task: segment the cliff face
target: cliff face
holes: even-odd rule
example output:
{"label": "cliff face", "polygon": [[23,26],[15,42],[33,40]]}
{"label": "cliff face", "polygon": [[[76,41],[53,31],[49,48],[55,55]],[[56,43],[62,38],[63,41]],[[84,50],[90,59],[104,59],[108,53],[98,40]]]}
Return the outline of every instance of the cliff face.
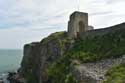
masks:
{"label": "cliff face", "polygon": [[46,71],[49,65],[51,64],[64,54],[64,52],[68,51],[71,47],[72,42],[65,41],[66,39],[66,37],[67,33],[65,32],[61,32],[59,33],[55,33],[51,35],[47,38],[44,39],[40,42],[28,44],[27,43],[24,47],[24,55],[21,65],[21,73],[24,77],[29,78],[27,79],[31,82],[29,83],[44,83],[42,82],[46,83],[48,80],[48,78],[46,72],[48,71]]}
{"label": "cliff face", "polygon": [[40,60],[39,45],[41,43],[38,42],[36,43],[26,44],[24,47],[24,56],[22,60],[21,67],[21,75],[28,79],[32,80],[30,81],[38,80],[39,70],[40,64]]}
{"label": "cliff face", "polygon": [[[27,81],[27,83],[83,83],[87,79],[93,78],[85,83],[98,83],[101,79],[102,82],[103,78],[106,73],[106,71],[114,65],[124,63],[124,57],[121,61],[121,58],[120,59],[119,63],[115,63],[114,59],[115,60],[119,60],[119,57],[122,57],[125,53],[125,24],[123,24],[125,23],[121,24],[104,29],[94,30],[83,33],[83,37],[79,39],[71,39],[67,37],[67,32],[59,32],[52,34],[48,37],[44,39],[40,42],[30,43],[32,44],[26,44],[24,47],[24,56],[21,65],[20,71],[20,75],[24,77]],[[99,81],[95,78],[94,78],[93,74],[99,76],[99,75],[104,76],[100,77]],[[103,73],[103,70],[98,68],[105,66],[109,68],[104,69],[105,73]],[[107,63],[106,62],[107,58],[112,58],[111,62]],[[85,70],[89,69],[92,71],[87,71]],[[89,73],[93,71],[95,73]],[[92,65],[92,66],[87,66],[89,65],[87,64]],[[94,67],[93,66],[94,64],[96,66]],[[104,61],[99,61],[102,60]],[[89,74],[90,76],[87,75]]]}

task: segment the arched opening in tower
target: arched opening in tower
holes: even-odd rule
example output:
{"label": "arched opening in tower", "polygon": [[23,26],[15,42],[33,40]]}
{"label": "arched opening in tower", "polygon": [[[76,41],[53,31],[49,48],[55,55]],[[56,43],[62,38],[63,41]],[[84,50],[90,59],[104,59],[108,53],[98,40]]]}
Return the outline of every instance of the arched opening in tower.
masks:
{"label": "arched opening in tower", "polygon": [[83,21],[79,21],[78,25],[79,25],[77,33],[77,38],[80,37],[80,34],[85,31],[85,25]]}
{"label": "arched opening in tower", "polygon": [[80,33],[85,31],[85,25],[83,21],[79,21],[79,31]]}

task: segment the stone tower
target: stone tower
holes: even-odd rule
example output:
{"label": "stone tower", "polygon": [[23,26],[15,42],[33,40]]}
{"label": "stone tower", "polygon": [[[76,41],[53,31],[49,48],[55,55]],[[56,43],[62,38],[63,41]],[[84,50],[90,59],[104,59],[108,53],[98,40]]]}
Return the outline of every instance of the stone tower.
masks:
{"label": "stone tower", "polygon": [[77,12],[72,13],[70,17],[70,19],[68,23],[68,36],[71,38],[77,38],[81,36],[82,34],[83,33],[88,30],[89,30],[88,23],[88,13],[81,12],[75,11]]}

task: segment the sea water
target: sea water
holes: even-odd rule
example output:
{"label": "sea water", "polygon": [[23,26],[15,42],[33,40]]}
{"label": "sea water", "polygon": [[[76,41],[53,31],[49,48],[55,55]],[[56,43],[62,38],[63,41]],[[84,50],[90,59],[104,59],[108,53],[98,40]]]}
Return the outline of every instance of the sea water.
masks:
{"label": "sea water", "polygon": [[22,50],[16,50],[18,49],[14,50],[16,49],[12,50],[13,49],[9,50],[11,49],[7,50],[9,49],[4,50],[6,49],[1,49],[0,52],[0,78],[4,79],[6,76],[8,72],[12,72],[17,70],[20,66],[21,61],[23,56]]}

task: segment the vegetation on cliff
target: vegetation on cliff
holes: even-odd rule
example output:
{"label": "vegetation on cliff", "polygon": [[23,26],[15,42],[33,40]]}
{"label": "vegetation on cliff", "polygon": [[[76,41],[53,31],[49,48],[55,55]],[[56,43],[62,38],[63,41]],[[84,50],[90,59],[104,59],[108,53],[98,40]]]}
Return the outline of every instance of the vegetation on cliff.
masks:
{"label": "vegetation on cliff", "polygon": [[73,49],[69,52],[69,56],[70,54],[72,58],[77,59],[78,59],[83,62],[96,61],[97,61],[108,58],[116,58],[121,56],[125,54],[125,36],[124,32],[120,32],[118,33],[111,33],[101,36],[96,36],[92,38],[81,39],[76,41],[74,44],[74,45]]}
{"label": "vegetation on cliff", "polygon": [[107,79],[107,80],[103,82],[105,83],[125,83],[125,64],[121,64],[117,66],[115,66],[108,71],[106,75]]}
{"label": "vegetation on cliff", "polygon": [[59,60],[53,63],[48,69],[49,70],[47,70],[50,81],[50,83],[79,83],[77,81],[73,76],[70,70],[71,66],[72,67],[71,63],[69,59],[71,58],[67,56],[62,56]]}
{"label": "vegetation on cliff", "polygon": [[[49,81],[51,83],[76,83],[76,81],[74,77],[72,75],[70,71],[71,66],[72,67],[70,59],[70,57],[65,54],[66,52],[65,53],[50,65],[50,67],[46,70],[48,75]],[[72,41],[74,41],[73,39],[69,39],[67,36],[67,33],[65,32],[57,32],[51,35],[47,38],[46,38],[41,42],[46,43],[53,40],[55,41],[59,41],[58,42],[61,48],[62,52],[63,52],[66,46],[67,46],[68,49],[68,45],[72,43]],[[67,51],[68,53],[68,50]]]}
{"label": "vegetation on cliff", "polygon": [[[120,31],[119,32],[111,33],[106,34],[102,36],[96,36],[92,38],[87,37],[83,39],[78,39],[74,40],[75,42],[73,44],[73,48],[68,51],[67,50],[61,58],[56,61],[47,69],[48,74],[49,79],[50,77],[51,83],[78,83],[76,79],[72,76],[71,71],[71,67],[75,64],[72,64],[73,59],[74,60],[78,60],[81,63],[88,62],[97,61],[108,58],[115,58],[120,57],[125,54],[125,36],[124,32]],[[104,83],[109,83],[111,78],[113,79],[113,76],[115,76],[115,73],[111,75],[109,75],[109,79]],[[118,81],[119,80],[122,81],[123,79],[121,78],[125,78],[125,77],[119,77]],[[70,42],[67,37],[65,40],[66,41]],[[67,42],[63,42],[64,45]],[[112,72],[115,72],[115,70],[112,70]],[[122,82],[118,82],[120,83]],[[119,72],[119,69],[118,70]]]}

